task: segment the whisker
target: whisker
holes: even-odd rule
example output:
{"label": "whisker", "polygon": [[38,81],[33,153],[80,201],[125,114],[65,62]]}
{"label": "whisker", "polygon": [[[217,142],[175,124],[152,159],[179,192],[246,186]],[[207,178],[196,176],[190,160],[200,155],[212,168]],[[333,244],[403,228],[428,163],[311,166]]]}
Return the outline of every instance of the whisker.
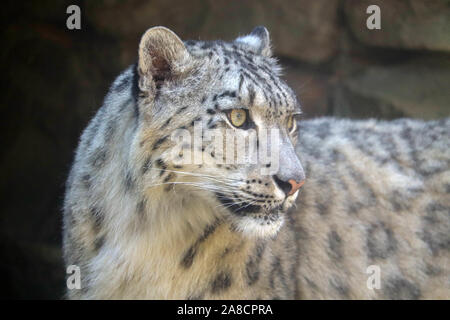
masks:
{"label": "whisker", "polygon": [[178,181],[174,181],[176,182],[169,182],[154,184],[155,185],[148,186],[148,188],[152,188],[164,185],[171,185],[169,184],[175,185],[179,185],[177,184],[183,185],[187,185],[201,188],[206,190],[215,191],[213,192],[219,191],[223,193],[232,192],[236,190],[231,189],[227,189],[212,185],[202,184],[190,182]]}
{"label": "whisker", "polygon": [[[205,178],[230,186],[236,186],[235,184],[229,183],[232,182],[241,182],[237,179],[234,179],[222,177],[214,177],[209,175],[199,174],[175,170],[164,169],[154,168],[150,168],[151,170],[164,171],[176,173],[193,176],[198,177]],[[226,182],[228,181],[223,181],[217,178],[226,179],[230,181]]]}
{"label": "whisker", "polygon": [[195,173],[185,171],[177,170],[164,169],[154,168],[149,168],[152,170],[164,171],[177,173],[195,176],[201,177],[205,177],[210,178],[216,180],[219,178],[231,181],[241,182],[240,181],[239,179],[230,178],[222,176],[214,176],[205,174]]}

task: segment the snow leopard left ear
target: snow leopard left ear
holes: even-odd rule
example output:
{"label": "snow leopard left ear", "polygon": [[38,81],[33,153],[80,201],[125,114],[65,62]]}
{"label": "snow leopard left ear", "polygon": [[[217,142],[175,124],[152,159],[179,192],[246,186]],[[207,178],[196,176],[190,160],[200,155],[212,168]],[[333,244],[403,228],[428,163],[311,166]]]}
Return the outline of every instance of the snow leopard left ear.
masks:
{"label": "snow leopard left ear", "polygon": [[270,44],[270,38],[268,30],[263,26],[256,26],[250,34],[237,38],[234,42],[245,44],[254,49],[259,54],[269,57],[272,55],[272,52]]}
{"label": "snow leopard left ear", "polygon": [[183,75],[188,69],[190,59],[190,55],[181,39],[173,32],[169,29],[164,27],[159,26],[148,29],[142,37],[139,46],[138,69],[140,76],[139,85],[142,91],[146,91],[150,88],[154,88],[158,89],[164,82]]}

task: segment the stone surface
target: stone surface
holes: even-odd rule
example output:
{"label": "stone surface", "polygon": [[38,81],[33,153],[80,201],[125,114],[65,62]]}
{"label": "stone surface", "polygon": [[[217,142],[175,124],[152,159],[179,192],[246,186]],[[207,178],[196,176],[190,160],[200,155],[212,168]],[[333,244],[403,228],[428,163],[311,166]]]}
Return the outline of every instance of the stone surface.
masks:
{"label": "stone surface", "polygon": [[283,78],[291,87],[296,92],[297,97],[302,109],[302,118],[304,119],[322,116],[330,113],[329,106],[330,78],[330,74],[321,68],[296,63],[291,60],[282,60],[281,63],[283,66]]}
{"label": "stone surface", "polygon": [[370,117],[387,118],[408,117],[426,119],[436,119],[450,116],[450,90],[448,90],[450,81],[450,58],[441,58],[430,61],[412,60],[407,63],[389,67],[377,66],[368,67],[363,72],[345,80],[335,107],[335,115],[360,118]]}
{"label": "stone surface", "polygon": [[152,26],[163,25],[173,29],[182,39],[225,39],[230,40],[245,33],[249,33],[255,26],[262,25],[267,27],[271,35],[276,54],[314,63],[325,61],[332,58],[338,47],[338,35],[340,29],[338,25],[338,0],[261,1],[253,0],[240,2],[223,0],[207,1],[196,0],[192,1],[144,1],[134,0],[125,2],[119,1],[102,1],[90,2],[86,4],[87,18],[92,26],[99,32],[120,37],[123,48],[127,51],[124,56],[129,57],[134,55],[137,42],[146,29]]}
{"label": "stone surface", "polygon": [[[354,36],[360,41],[369,46],[375,46],[408,49],[425,50],[433,50],[450,52],[450,2],[447,0],[428,0],[426,1],[420,0],[386,1],[380,0],[365,0],[359,1],[345,0],[345,13],[347,22]],[[366,21],[369,15],[366,12],[366,8],[373,4],[378,5],[381,10],[381,30],[369,30],[366,26]]]}

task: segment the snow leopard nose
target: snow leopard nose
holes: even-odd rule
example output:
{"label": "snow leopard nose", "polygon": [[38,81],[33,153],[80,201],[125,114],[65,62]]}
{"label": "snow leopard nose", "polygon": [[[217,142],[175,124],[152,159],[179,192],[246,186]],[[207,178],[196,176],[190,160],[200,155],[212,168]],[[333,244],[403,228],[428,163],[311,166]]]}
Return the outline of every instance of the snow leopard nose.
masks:
{"label": "snow leopard nose", "polygon": [[305,181],[304,180],[298,181],[300,182],[293,180],[295,179],[289,179],[288,182],[284,181],[277,176],[275,175],[273,178],[277,186],[288,196],[292,195],[293,194],[303,185]]}

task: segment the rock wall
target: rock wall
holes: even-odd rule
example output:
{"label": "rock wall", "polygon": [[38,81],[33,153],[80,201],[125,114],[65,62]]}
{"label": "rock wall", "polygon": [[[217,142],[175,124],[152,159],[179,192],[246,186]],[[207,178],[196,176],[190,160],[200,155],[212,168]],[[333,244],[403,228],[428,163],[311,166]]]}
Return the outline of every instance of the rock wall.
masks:
{"label": "rock wall", "polygon": [[[358,118],[374,117],[391,119],[403,116],[428,119],[450,116],[450,2],[446,0],[369,0],[301,0],[227,1],[223,0],[157,1],[130,0],[60,1],[19,1],[2,2],[2,52],[0,56],[3,73],[0,103],[2,119],[1,134],[2,139],[0,185],[1,202],[0,247],[0,268],[5,286],[0,295],[7,298],[61,298],[64,286],[64,271],[60,252],[61,234],[61,207],[64,183],[80,133],[101,103],[108,86],[117,74],[135,60],[139,37],[150,26],[163,25],[172,29],[184,39],[231,39],[248,32],[256,25],[265,25],[270,31],[275,52],[285,67],[285,77],[298,94],[306,117],[329,115]],[[77,2],[82,12],[82,29],[71,31],[66,28],[66,7]],[[381,30],[367,30],[366,25],[366,7],[376,3],[381,9]]]}

